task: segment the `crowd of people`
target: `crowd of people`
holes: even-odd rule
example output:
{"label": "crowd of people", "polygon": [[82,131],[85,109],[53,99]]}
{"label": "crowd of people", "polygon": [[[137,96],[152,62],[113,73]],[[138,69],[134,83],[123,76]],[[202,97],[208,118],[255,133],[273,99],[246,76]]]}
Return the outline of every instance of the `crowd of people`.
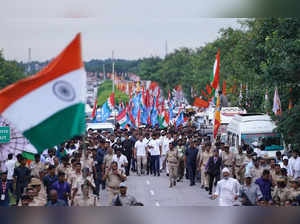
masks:
{"label": "crowd of people", "polygon": [[[53,148],[46,150],[40,155],[35,155],[34,161],[29,161],[20,154],[16,155],[9,154],[1,174],[0,187],[0,206],[101,206],[105,204],[117,206],[139,206],[144,204],[131,195],[127,194],[127,182],[131,175],[152,175],[158,177],[166,174],[169,178],[169,187],[173,188],[178,184],[184,184],[182,179],[187,178],[191,187],[198,185],[201,191],[207,191],[208,196],[212,199],[219,199],[221,205],[267,206],[265,205],[282,206],[299,205],[300,197],[300,158],[296,150],[289,155],[283,155],[278,151],[275,158],[260,157],[247,145],[240,147],[236,153],[231,151],[230,147],[217,141],[213,142],[210,137],[201,135],[191,124],[185,127],[171,127],[163,129],[147,127],[136,129],[122,129],[118,127],[113,133],[89,129],[85,137],[78,137]],[[108,201],[103,203],[102,190],[107,190]]]}

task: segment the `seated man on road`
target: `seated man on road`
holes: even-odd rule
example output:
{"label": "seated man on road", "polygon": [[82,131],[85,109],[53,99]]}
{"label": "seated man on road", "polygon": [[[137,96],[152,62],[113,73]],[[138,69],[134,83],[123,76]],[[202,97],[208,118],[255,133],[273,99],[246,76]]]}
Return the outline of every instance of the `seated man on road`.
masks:
{"label": "seated man on road", "polygon": [[134,206],[139,205],[142,203],[138,203],[135,198],[134,196],[130,195],[127,194],[127,188],[126,183],[122,182],[120,185],[120,194],[119,194],[114,198],[112,202],[113,206]]}

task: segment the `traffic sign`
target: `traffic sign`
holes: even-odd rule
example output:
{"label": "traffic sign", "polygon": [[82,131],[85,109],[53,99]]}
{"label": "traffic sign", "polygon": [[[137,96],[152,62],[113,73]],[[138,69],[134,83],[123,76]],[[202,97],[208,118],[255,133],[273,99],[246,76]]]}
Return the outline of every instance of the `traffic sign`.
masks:
{"label": "traffic sign", "polygon": [[8,127],[0,127],[0,143],[8,143],[10,140],[10,128]]}

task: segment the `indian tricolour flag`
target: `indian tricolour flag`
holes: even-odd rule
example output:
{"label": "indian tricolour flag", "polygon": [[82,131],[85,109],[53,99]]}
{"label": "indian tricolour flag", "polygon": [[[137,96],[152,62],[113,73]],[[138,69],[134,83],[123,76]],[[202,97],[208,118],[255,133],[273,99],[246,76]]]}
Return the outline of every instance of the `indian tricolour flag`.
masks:
{"label": "indian tricolour flag", "polygon": [[75,38],[57,57],[38,73],[30,77],[24,79],[0,91],[0,114],[14,125],[30,142],[34,146],[39,154],[45,149],[55,146],[75,136],[82,135],[85,131],[85,106],[84,102],[86,90],[86,77],[81,56],[81,38],[79,33]]}
{"label": "indian tricolour flag", "polygon": [[219,87],[219,78],[220,62],[220,51],[218,50],[215,62],[214,63],[213,73],[212,74],[210,78],[210,84],[213,89],[212,91],[212,95],[215,95],[215,99],[214,100],[216,105],[218,91]]}
{"label": "indian tricolour flag", "polygon": [[125,108],[117,117],[116,119],[118,123],[119,123],[122,128],[126,126],[129,120],[128,118],[127,111]]}

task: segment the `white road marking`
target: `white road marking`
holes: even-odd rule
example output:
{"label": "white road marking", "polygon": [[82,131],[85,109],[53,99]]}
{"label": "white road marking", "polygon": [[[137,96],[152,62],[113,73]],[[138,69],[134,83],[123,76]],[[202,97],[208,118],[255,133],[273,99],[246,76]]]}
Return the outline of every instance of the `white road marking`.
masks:
{"label": "white road marking", "polygon": [[150,185],[150,181],[148,180],[146,181],[147,185]]}
{"label": "white road marking", "polygon": [[153,190],[150,190],[150,194],[153,196],[155,194]]}
{"label": "white road marking", "polygon": [[158,208],[160,206],[159,202],[156,202],[155,204]]}

